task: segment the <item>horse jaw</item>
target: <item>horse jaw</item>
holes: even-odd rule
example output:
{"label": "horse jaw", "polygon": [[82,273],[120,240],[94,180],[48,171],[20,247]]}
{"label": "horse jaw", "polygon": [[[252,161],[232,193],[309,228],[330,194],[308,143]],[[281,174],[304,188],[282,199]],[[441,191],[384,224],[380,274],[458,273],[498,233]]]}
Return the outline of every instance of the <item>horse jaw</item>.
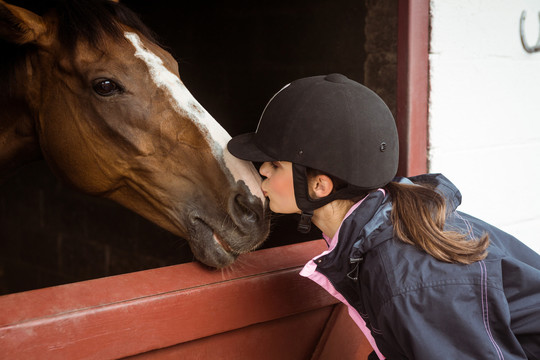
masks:
{"label": "horse jaw", "polygon": [[196,125],[205,136],[214,156],[218,162],[222,162],[233,177],[235,182],[244,182],[248,187],[252,194],[260,199],[264,205],[266,201],[261,188],[261,179],[252,164],[246,161],[236,158],[229,153],[226,146],[231,137],[227,132],[202,106],[192,95],[178,77],[164,66],[162,59],[146,48],[138,35],[132,32],[125,32],[124,35],[135,48],[135,56],[142,60],[147,64],[151,77],[157,86],[169,92],[172,106],[178,113],[187,115]]}

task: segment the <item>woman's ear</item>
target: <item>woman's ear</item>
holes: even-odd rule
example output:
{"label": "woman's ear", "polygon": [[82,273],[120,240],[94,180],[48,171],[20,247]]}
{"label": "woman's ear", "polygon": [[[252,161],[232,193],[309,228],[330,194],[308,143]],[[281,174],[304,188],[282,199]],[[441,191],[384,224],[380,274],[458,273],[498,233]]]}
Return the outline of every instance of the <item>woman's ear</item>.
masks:
{"label": "woman's ear", "polygon": [[332,193],[333,187],[333,183],[331,179],[326,175],[321,174],[316,176],[309,181],[310,187],[309,191],[312,198],[322,198],[327,196]]}

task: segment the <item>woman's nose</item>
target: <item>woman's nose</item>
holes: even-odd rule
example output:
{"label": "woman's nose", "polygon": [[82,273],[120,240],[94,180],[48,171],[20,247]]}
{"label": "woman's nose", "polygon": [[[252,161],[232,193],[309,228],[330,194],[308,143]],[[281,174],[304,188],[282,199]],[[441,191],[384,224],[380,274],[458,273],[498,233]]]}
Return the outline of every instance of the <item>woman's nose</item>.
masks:
{"label": "woman's nose", "polygon": [[268,177],[269,173],[269,171],[268,171],[270,163],[268,162],[264,162],[261,166],[259,170],[259,172],[262,176],[267,177]]}

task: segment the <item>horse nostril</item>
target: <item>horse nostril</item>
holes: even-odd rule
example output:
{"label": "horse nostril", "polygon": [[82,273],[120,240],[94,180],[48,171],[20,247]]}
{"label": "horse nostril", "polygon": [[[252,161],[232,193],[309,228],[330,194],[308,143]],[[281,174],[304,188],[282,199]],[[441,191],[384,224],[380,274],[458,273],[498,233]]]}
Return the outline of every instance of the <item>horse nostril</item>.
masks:
{"label": "horse nostril", "polygon": [[259,220],[259,216],[255,209],[257,208],[257,204],[250,201],[248,197],[242,194],[237,194],[234,198],[232,209],[231,213],[235,216],[233,217],[238,220],[242,223],[247,225],[250,224],[256,224]]}

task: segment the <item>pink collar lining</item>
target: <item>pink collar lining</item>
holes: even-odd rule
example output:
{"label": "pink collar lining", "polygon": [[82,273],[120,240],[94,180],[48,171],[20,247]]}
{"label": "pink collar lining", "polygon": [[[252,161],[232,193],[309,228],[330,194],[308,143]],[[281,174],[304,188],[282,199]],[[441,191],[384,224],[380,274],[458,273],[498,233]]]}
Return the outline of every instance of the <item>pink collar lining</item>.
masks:
{"label": "pink collar lining", "polygon": [[[342,223],[358,208],[358,206],[368,197],[366,196],[352,206],[346,214],[341,223],[338,229],[334,235],[331,239],[325,234],[323,233],[322,235],[329,247],[328,252],[330,252],[334,249],[337,244]],[[381,191],[384,195],[387,194],[385,190],[381,188],[380,188],[376,191]]]}

